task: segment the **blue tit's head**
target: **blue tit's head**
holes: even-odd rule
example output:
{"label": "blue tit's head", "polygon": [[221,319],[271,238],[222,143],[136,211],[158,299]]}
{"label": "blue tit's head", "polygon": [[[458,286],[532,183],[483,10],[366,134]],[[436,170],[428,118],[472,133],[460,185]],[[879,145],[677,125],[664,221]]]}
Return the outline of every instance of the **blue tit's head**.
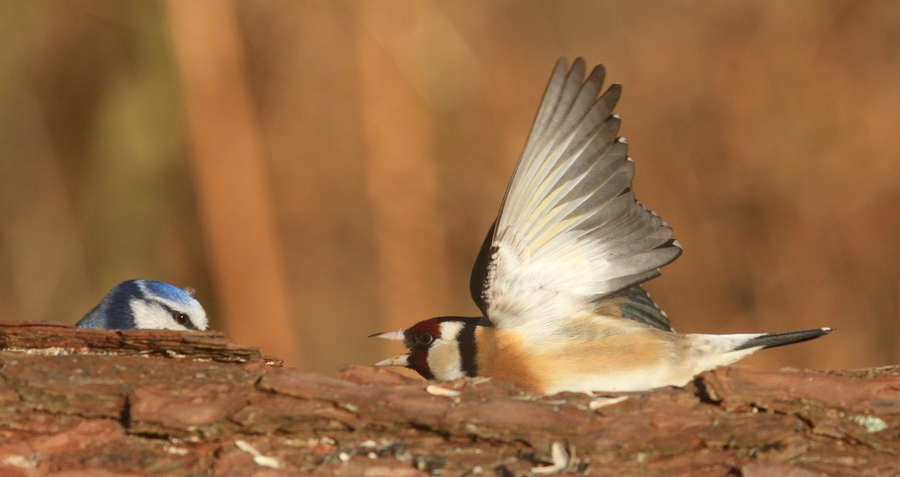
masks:
{"label": "blue tit's head", "polygon": [[191,296],[189,292],[164,282],[137,279],[123,282],[115,286],[101,302],[75,325],[78,327],[96,329],[161,329],[184,330],[206,330],[208,325],[206,313],[198,301]]}

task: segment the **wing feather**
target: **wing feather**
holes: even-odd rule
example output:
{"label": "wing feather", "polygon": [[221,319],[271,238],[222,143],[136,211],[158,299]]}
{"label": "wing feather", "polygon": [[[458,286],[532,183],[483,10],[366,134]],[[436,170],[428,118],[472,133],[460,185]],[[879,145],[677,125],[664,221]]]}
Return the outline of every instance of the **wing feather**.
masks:
{"label": "wing feather", "polygon": [[675,332],[669,321],[668,316],[658,306],[641,286],[637,285],[632,287],[616,296],[622,298],[624,302],[621,308],[621,313],[622,317],[631,319],[659,329],[664,331]]}
{"label": "wing feather", "polygon": [[665,316],[638,284],[660,275],[659,268],[676,259],[682,251],[668,225],[636,201],[632,189],[635,165],[627,155],[627,144],[617,136],[622,120],[612,112],[621,95],[621,87],[616,83],[599,97],[605,74],[601,64],[585,78],[585,62],[579,57],[568,72],[564,58],[556,64],[533,126],[504,198],[500,213],[488,233],[475,264],[470,285],[472,297],[491,322],[500,328],[523,326],[536,319],[552,322],[618,304],[622,316],[662,329],[671,329]]}

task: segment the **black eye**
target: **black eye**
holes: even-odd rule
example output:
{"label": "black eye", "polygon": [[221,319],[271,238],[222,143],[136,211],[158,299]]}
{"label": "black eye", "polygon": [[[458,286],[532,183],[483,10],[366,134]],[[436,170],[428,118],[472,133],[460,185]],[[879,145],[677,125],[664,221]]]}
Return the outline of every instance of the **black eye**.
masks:
{"label": "black eye", "polygon": [[173,319],[181,326],[189,327],[190,320],[187,314],[179,312],[172,312]]}
{"label": "black eye", "polygon": [[434,339],[433,336],[429,333],[421,333],[423,334],[418,335],[417,340],[420,345],[428,345],[432,343]]}

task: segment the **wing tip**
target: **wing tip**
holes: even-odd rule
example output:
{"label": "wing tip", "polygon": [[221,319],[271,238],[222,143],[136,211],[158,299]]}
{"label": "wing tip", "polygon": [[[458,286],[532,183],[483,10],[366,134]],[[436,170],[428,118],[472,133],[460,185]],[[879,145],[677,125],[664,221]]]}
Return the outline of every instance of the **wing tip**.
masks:
{"label": "wing tip", "polygon": [[622,84],[614,81],[601,96],[598,101],[604,101],[614,106],[617,104],[621,97],[623,89]]}
{"label": "wing tip", "polygon": [[[672,238],[657,246],[651,250],[665,250],[670,249],[677,250],[677,255],[670,260],[673,260],[679,256],[683,251],[680,242],[676,239]],[[670,261],[665,263],[667,264],[671,262]]]}

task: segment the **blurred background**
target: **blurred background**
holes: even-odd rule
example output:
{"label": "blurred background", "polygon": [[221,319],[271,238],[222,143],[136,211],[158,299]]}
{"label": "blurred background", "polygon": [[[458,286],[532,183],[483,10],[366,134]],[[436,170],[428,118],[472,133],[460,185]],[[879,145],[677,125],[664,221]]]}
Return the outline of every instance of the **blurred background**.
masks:
{"label": "blurred background", "polygon": [[900,360],[900,3],[885,1],[606,2],[576,1],[189,2],[21,0],[0,3],[0,318],[76,322],[118,282],[130,278],[157,279],[193,289],[211,316],[211,326],[304,370],[333,374],[340,363],[371,363],[401,350],[365,337],[437,315],[478,315],[467,291],[471,264],[497,210],[556,58],[581,56],[607,66],[607,79],[625,85],[618,109],[636,166],[636,196],[672,224],[685,253],[646,286],[680,332],[735,333],[832,326],[839,331],[815,342],[759,353],[745,364],[837,368],[889,365]]}

